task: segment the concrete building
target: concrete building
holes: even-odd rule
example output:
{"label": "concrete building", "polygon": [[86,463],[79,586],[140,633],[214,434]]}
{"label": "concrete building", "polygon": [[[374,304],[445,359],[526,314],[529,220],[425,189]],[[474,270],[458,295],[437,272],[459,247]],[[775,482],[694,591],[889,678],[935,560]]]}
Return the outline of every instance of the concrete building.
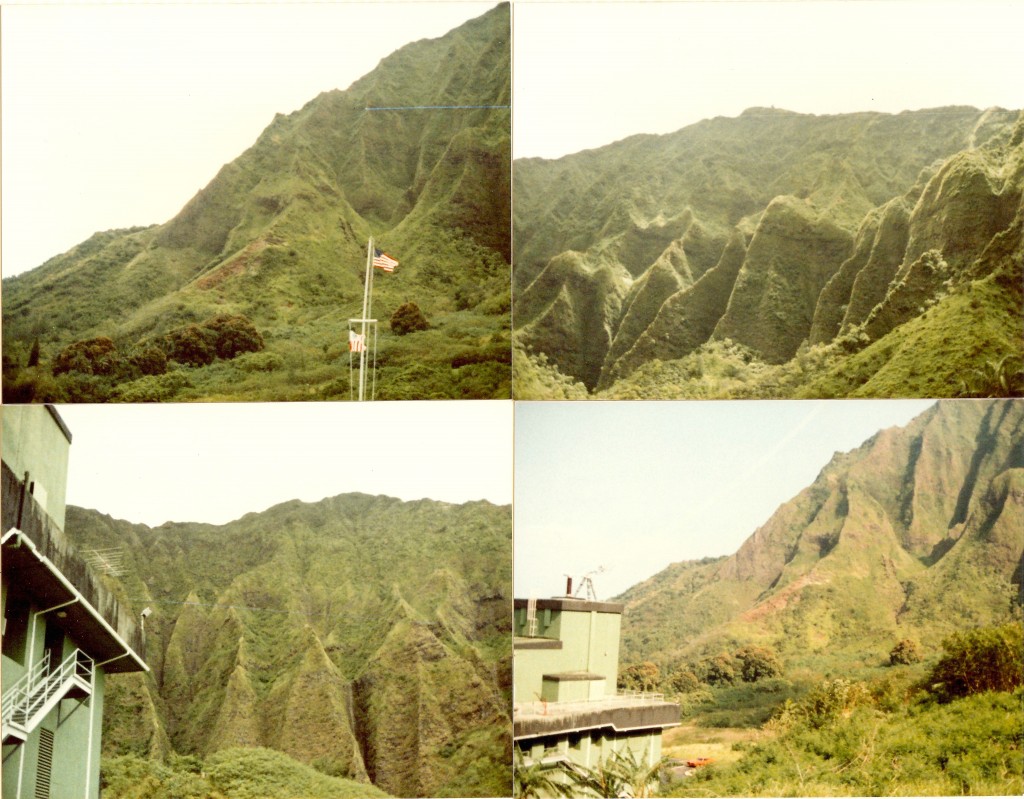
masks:
{"label": "concrete building", "polygon": [[617,691],[619,644],[623,604],[567,598],[514,600],[514,742],[527,765],[538,762],[556,763],[591,768],[606,760],[615,752],[630,751],[639,763],[652,767],[661,760],[661,731],[679,724],[680,708],[659,694],[621,693]]}
{"label": "concrete building", "polygon": [[67,541],[63,532],[68,459],[71,435],[58,413],[48,406],[2,406],[2,474],[0,559],[2,591],[2,694],[0,701],[0,728],[2,732],[2,799],[96,799],[99,794],[99,767],[105,676],[114,672],[146,671],[142,633],[132,616],[122,609]]}

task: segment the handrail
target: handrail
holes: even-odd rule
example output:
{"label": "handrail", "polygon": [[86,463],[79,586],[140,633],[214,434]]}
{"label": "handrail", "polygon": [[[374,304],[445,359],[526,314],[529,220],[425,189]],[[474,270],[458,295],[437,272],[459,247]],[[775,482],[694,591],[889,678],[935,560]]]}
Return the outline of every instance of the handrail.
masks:
{"label": "handrail", "polygon": [[537,702],[530,702],[514,703],[514,715],[519,717],[538,715],[560,715],[593,710],[649,704],[662,703],[666,701],[663,693],[651,693],[635,691],[626,691],[611,695],[606,695],[595,699]]}
{"label": "handrail", "polygon": [[49,651],[45,652],[43,658],[24,676],[35,675],[31,680],[21,680],[4,695],[2,721],[5,727],[17,716],[22,724],[27,724],[30,719],[51,700],[61,686],[76,677],[91,684],[94,668],[94,660],[81,650],[77,649],[70,653],[54,671],[49,671]]}
{"label": "handrail", "polygon": [[6,725],[13,715],[15,709],[24,701],[23,697],[30,695],[41,681],[45,680],[48,675],[49,667],[50,651],[46,650],[39,661],[28,669],[8,690],[4,692],[0,701],[2,708],[2,723]]}

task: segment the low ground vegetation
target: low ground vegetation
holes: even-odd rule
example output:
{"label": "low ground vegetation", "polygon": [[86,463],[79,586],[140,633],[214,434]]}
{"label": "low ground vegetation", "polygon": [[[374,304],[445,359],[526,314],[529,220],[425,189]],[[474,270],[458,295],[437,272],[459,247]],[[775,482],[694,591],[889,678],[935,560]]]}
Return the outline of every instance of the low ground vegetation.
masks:
{"label": "low ground vegetation", "polygon": [[263,748],[234,748],[218,752],[204,761],[196,757],[173,755],[164,763],[132,755],[104,759],[101,769],[101,791],[105,799],[297,799],[371,799],[388,796],[372,785],[329,776],[296,761],[281,752]]}
{"label": "low ground vegetation", "polygon": [[[908,664],[897,662],[868,679],[833,677],[791,682],[776,676],[756,683],[697,688],[678,697],[688,722],[666,742],[666,754],[690,756],[716,754],[710,742],[719,728],[731,730],[733,756],[719,758],[666,789],[669,796],[948,795],[970,794],[1019,795],[1024,791],[1024,658],[1021,623],[958,632],[944,640],[941,652]],[[757,724],[754,709],[769,716]],[[909,648],[897,645],[893,651],[907,652]]]}

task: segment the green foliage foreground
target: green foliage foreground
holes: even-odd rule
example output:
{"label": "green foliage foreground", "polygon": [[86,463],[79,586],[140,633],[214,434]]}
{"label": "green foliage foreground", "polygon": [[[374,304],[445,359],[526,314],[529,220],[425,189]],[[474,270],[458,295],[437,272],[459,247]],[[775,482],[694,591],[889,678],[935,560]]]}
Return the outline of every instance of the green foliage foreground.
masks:
{"label": "green foliage foreground", "polygon": [[1024,670],[1019,623],[960,632],[943,641],[944,653],[918,686],[913,684],[911,671],[870,682],[858,682],[843,678],[823,681],[799,701],[786,700],[764,728],[770,738],[751,747],[739,761],[728,767],[708,767],[671,789],[674,796],[989,795],[1022,795],[1024,787]]}
{"label": "green foliage foreground", "polygon": [[[929,701],[888,711],[883,709],[884,701],[863,694],[851,704],[837,701],[831,718],[822,704],[822,715],[803,718],[783,717],[772,723],[781,733],[770,741],[753,746],[739,762],[728,768],[707,767],[672,789],[672,796],[763,796],[902,795],[933,796],[971,794],[990,795],[1021,795],[1024,787],[1024,697],[1019,689],[1014,693],[982,693],[942,705]],[[859,690],[838,691],[848,699]]]}
{"label": "green foliage foreground", "polygon": [[104,799],[348,799],[386,797],[384,792],[371,785],[325,775],[276,751],[263,748],[232,748],[215,753],[205,763],[194,757],[173,757],[163,763],[128,755],[103,760],[101,775],[101,788]]}

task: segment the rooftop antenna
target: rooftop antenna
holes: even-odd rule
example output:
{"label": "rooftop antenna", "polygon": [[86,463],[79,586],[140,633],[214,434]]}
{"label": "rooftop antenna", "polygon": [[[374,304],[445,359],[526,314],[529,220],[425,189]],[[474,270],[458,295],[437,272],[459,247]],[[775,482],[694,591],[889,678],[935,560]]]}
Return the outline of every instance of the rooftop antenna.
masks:
{"label": "rooftop antenna", "polygon": [[[604,573],[606,569],[603,565],[598,568],[588,573],[581,578],[579,587],[578,587],[574,596],[579,599],[580,592],[586,590],[586,599],[593,601],[598,601],[593,582],[592,575]],[[569,585],[571,588],[571,581]]]}
{"label": "rooftop antenna", "polygon": [[125,570],[123,561],[124,557],[124,549],[118,546],[113,548],[88,550],[84,554],[84,558],[89,565],[97,571],[110,576],[117,577],[122,576]]}

